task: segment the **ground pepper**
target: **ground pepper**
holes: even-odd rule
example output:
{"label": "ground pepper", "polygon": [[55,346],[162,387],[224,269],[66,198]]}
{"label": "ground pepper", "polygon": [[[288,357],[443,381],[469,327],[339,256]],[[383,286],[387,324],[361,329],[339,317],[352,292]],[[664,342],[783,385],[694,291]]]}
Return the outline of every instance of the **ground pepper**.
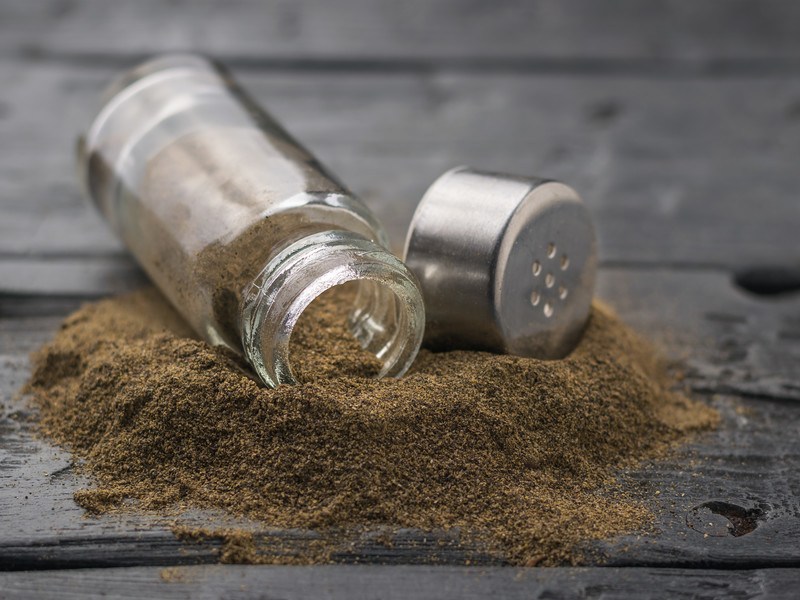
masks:
{"label": "ground pepper", "polygon": [[[217,508],[273,526],[345,532],[351,529],[404,527],[465,531],[512,564],[556,564],[579,561],[581,543],[645,528],[652,515],[613,483],[616,471],[659,455],[690,432],[714,427],[718,419],[714,410],[670,390],[670,383],[654,350],[601,305],[596,303],[585,335],[575,351],[563,361],[545,361],[475,352],[422,352],[411,372],[401,380],[374,380],[375,359],[358,348],[343,324],[352,299],[348,290],[335,289],[319,298],[304,314],[293,335],[293,358],[301,384],[268,389],[260,386],[237,356],[199,341],[154,289],[87,305],[66,319],[54,340],[33,356],[33,373],[27,388],[38,411],[40,430],[71,449],[94,480],[93,487],[76,493],[75,500],[93,514],[113,510],[171,510],[177,507]],[[182,540],[217,536],[226,540],[220,560],[231,562],[280,562],[288,559],[263,554],[247,533],[177,530]],[[320,546],[291,562],[324,562],[330,555]]]}

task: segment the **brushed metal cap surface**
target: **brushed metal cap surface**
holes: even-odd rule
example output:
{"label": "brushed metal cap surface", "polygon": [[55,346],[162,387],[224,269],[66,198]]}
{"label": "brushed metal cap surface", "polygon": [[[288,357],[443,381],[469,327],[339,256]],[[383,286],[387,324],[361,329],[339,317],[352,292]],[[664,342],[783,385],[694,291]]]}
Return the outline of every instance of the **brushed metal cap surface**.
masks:
{"label": "brushed metal cap surface", "polygon": [[416,210],[406,240],[404,260],[420,281],[427,314],[425,344],[434,349],[475,349],[545,359],[562,358],[572,350],[582,335],[590,313],[596,273],[596,245],[594,229],[588,210],[573,189],[559,182],[478,171],[460,166],[444,174],[428,189]]}

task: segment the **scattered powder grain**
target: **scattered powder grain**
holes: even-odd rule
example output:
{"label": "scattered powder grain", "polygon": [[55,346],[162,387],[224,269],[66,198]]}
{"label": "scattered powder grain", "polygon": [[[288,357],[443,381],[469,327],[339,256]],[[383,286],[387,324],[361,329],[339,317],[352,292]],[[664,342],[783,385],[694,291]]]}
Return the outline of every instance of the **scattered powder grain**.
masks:
{"label": "scattered powder grain", "polygon": [[[598,304],[579,348],[563,361],[543,361],[475,352],[421,353],[411,373],[401,380],[372,380],[376,362],[362,353],[344,328],[349,292],[336,289],[320,298],[306,311],[294,334],[292,353],[302,383],[270,390],[259,386],[238,358],[197,340],[155,290],[148,290],[88,305],[67,318],[54,340],[34,355],[34,370],[27,388],[38,409],[41,431],[72,449],[95,485],[74,495],[77,502],[90,512],[130,509],[165,510],[175,506],[221,509],[274,527],[311,529],[323,532],[403,527],[470,532],[491,550],[514,564],[555,564],[578,561],[581,543],[643,528],[652,516],[614,484],[614,472],[660,454],[689,432],[715,426],[717,413],[672,391],[652,348]],[[221,561],[265,562],[248,533],[211,533],[225,540]],[[318,547],[295,561],[308,562],[327,560]],[[200,532],[175,531],[183,540],[204,535]]]}

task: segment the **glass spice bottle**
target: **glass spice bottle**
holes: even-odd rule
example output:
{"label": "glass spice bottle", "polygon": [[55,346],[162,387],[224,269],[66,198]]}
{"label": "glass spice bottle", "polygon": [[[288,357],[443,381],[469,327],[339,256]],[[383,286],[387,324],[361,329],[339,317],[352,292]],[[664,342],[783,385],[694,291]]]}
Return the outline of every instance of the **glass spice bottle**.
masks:
{"label": "glass spice bottle", "polygon": [[221,66],[196,55],[171,55],[148,61],[122,76],[106,91],[103,107],[79,144],[79,167],[88,194],[150,277],[199,334],[211,344],[222,344],[244,355],[266,386],[295,382],[290,366],[289,339],[302,310],[327,289],[349,281],[359,281],[349,325],[357,341],[383,363],[379,376],[402,376],[417,355],[424,328],[424,307],[416,278],[388,249],[387,236],[371,212],[239,88]]}

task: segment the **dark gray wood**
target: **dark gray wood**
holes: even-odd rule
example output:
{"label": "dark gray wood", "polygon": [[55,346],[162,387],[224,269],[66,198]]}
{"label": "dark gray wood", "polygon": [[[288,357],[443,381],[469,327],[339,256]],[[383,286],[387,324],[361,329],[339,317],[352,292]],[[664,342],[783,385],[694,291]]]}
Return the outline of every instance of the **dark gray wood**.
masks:
{"label": "dark gray wood", "polygon": [[145,284],[147,280],[133,260],[125,255],[116,255],[88,257],[52,256],[36,259],[25,257],[8,257],[0,259],[0,316],[13,305],[32,305],[33,311],[39,307],[36,301],[49,296],[66,296],[90,298],[133,289]]}
{"label": "dark gray wood", "polygon": [[[773,566],[800,567],[800,392],[798,325],[800,295],[768,301],[739,292],[728,273],[712,271],[612,268],[602,269],[598,294],[617,307],[627,320],[659,342],[671,358],[688,358],[687,384],[708,397],[723,415],[723,425],[666,461],[646,465],[623,476],[656,513],[658,535],[631,536],[597,545],[603,562],[612,565],[748,568]],[[0,385],[6,410],[0,425],[0,477],[11,484],[0,488],[0,569],[18,569],[128,565],[168,565],[215,561],[218,542],[185,546],[177,541],[169,529],[176,516],[113,515],[87,519],[72,500],[72,492],[86,483],[71,472],[69,455],[32,436],[25,420],[25,402],[12,398],[27,374],[25,354],[43,342],[57,326],[59,310],[70,310],[70,298],[51,299],[40,312],[33,310],[0,320]],[[416,562],[492,564],[497,561],[475,549],[454,544],[451,535],[401,532],[388,549],[376,532],[362,535],[334,555],[341,562],[412,563]],[[269,553],[301,548],[319,533],[269,530],[256,523],[236,522],[214,513],[192,513],[178,516],[188,526],[242,526],[252,529]],[[728,534],[728,523],[748,531],[738,537]]]}
{"label": "dark gray wood", "polygon": [[755,598],[794,599],[800,582],[800,569],[769,569],[732,572],[728,571],[631,568],[626,569],[604,568],[510,569],[494,568],[346,566],[274,567],[211,566],[168,569],[143,568],[39,572],[32,576],[28,573],[0,573],[0,586],[5,598],[19,600],[38,598],[188,598],[195,599],[280,598],[284,600],[314,598],[359,600],[430,599],[479,599],[501,597],[507,600],[526,599],[594,598],[647,599],[659,598],[680,599]]}
{"label": "dark gray wood", "polygon": [[19,2],[5,0],[0,7],[0,49],[36,59],[108,61],[120,56],[194,47],[244,60],[283,59],[294,65],[310,58],[325,65],[340,59],[356,60],[348,68],[375,61],[420,60],[424,63],[451,60],[473,66],[489,59],[489,65],[562,66],[591,66],[603,61],[656,60],[643,66],[658,69],[664,60],[710,63],[710,67],[748,66],[748,60],[761,60],[756,68],[768,68],[800,58],[800,7],[788,0],[710,0],[688,3],[677,0],[643,3],[636,0],[621,0],[611,4],[589,0],[497,0],[487,3],[470,0],[407,0],[403,2],[356,0],[335,3],[324,0],[199,2],[147,0],[132,2],[102,0]]}
{"label": "dark gray wood", "polygon": [[[0,1],[0,391],[0,570],[131,566],[127,569],[0,574],[0,597],[80,596],[155,597],[343,597],[484,597],[501,588],[505,597],[796,596],[800,560],[800,323],[798,209],[800,128],[800,3],[777,0],[710,0],[704,3],[572,0],[478,2],[463,0],[388,2],[326,0],[193,2],[78,0]],[[366,533],[333,557],[340,562],[390,563],[396,566],[287,568],[195,567],[168,574],[185,580],[164,584],[160,569],[134,566],[214,563],[219,542],[185,545],[170,532],[171,524],[249,527],[273,553],[300,548],[319,533],[273,530],[210,513],[85,517],[72,500],[74,490],[88,483],[73,472],[70,455],[31,434],[25,403],[15,395],[28,374],[27,354],[52,336],[62,317],[84,301],[139,286],[143,276],[79,193],[70,149],[95,108],[98,92],[117,71],[157,51],[199,47],[232,63],[245,86],[376,209],[398,247],[416,202],[435,175],[458,163],[567,180],[581,192],[596,217],[603,266],[598,290],[628,321],[659,341],[671,358],[683,361],[686,384],[720,409],[724,425],[667,460],[622,475],[656,512],[657,533],[609,540],[593,547],[604,569],[466,569],[397,566],[417,562],[492,564],[492,558],[454,544],[452,536],[404,530],[387,549],[377,532]]]}
{"label": "dark gray wood", "polygon": [[[318,155],[377,211],[399,247],[414,208],[427,186],[444,170],[458,164],[559,178],[579,189],[596,218],[602,260],[611,264],[653,264],[711,266],[739,269],[754,264],[800,264],[800,241],[797,236],[800,140],[800,123],[795,108],[800,97],[800,81],[795,79],[655,80],[626,77],[604,77],[435,74],[360,75],[243,73],[242,82]],[[79,194],[72,152],[75,137],[95,110],[97,95],[116,69],[0,61],[0,76],[8,83],[0,92],[7,116],[0,118],[0,135],[10,149],[0,162],[0,258],[72,258],[121,255],[121,246]],[[0,287],[13,290],[33,284],[19,279],[19,272],[1,274]],[[64,292],[44,286],[41,292]]]}
{"label": "dark gray wood", "polygon": [[608,299],[625,321],[656,339],[673,359],[682,363],[685,377],[695,391],[708,394],[727,393],[750,397],[800,401],[800,319],[800,294],[795,293],[784,296],[759,296],[744,291],[737,286],[731,274],[719,270],[643,269],[608,268],[601,272],[598,288],[599,297]]}

